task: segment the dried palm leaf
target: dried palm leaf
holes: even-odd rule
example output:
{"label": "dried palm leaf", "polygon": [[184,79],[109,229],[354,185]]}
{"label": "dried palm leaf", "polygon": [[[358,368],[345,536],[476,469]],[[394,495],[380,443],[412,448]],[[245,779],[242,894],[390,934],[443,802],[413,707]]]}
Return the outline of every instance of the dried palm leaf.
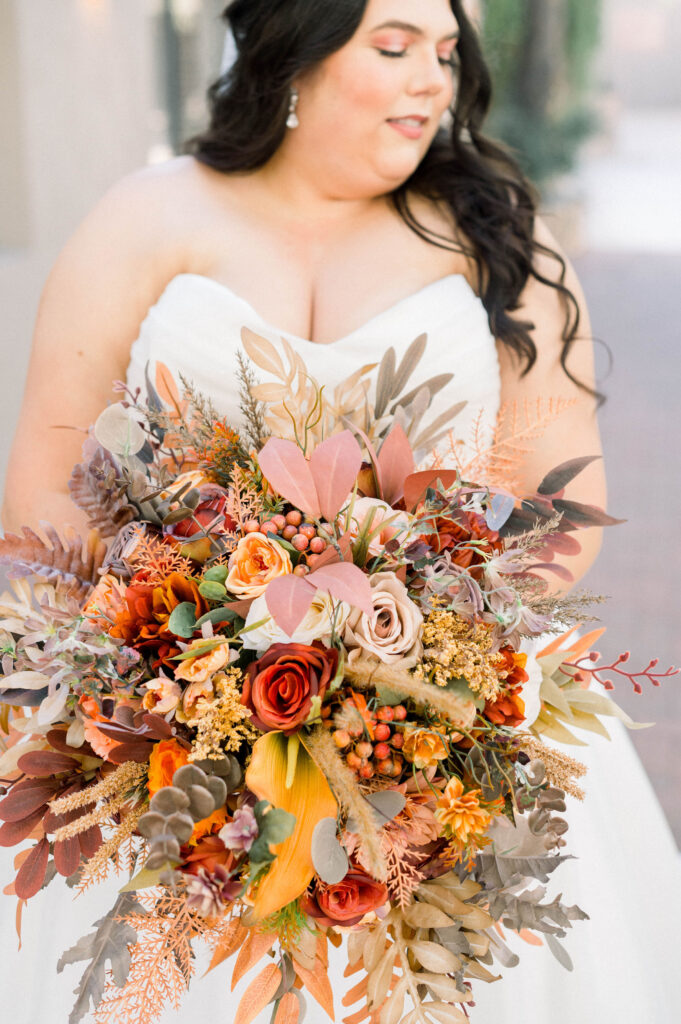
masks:
{"label": "dried palm leaf", "polygon": [[40,525],[49,541],[43,541],[30,527],[23,527],[21,535],[7,534],[0,541],[0,564],[9,565],[8,578],[15,579],[30,576],[36,576],[50,583],[66,585],[73,596],[84,601],[92,588],[99,581],[101,568],[106,555],[106,547],[97,530],[91,530],[85,541],[70,527],[66,528],[64,539],[61,539],[55,528],[49,522],[41,521]]}

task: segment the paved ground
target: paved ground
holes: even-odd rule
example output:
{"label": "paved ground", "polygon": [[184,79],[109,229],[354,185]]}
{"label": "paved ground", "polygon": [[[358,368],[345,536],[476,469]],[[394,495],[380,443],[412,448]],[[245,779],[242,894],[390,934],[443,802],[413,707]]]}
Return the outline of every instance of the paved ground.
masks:
{"label": "paved ground", "polygon": [[[589,253],[575,261],[591,311],[594,336],[609,344],[614,360],[613,372],[600,385],[609,397],[600,417],[609,487],[609,511],[629,522],[606,530],[601,555],[582,584],[597,592],[609,594],[614,600],[600,612],[608,631],[599,646],[604,654],[615,656],[625,650],[632,650],[632,665],[643,668],[647,657],[660,656],[660,666],[681,665],[681,633],[678,622],[681,605],[681,451],[677,439],[680,427],[678,385],[681,378],[681,254]],[[660,689],[646,687],[642,696],[636,696],[625,683],[618,688],[617,699],[636,720],[657,722],[655,729],[633,733],[634,741],[681,846],[681,676],[666,681]]]}

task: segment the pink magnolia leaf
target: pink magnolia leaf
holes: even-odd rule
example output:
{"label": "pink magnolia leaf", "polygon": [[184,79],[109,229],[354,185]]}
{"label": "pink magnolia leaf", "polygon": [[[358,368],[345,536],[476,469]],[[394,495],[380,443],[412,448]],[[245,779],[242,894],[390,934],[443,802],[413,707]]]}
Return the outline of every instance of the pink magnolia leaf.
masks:
{"label": "pink magnolia leaf", "polygon": [[288,636],[292,636],[307,612],[316,592],[316,588],[308,582],[309,577],[305,578],[299,577],[292,574],[288,574],[277,578],[268,584],[265,594],[267,607],[275,622]]}
{"label": "pink magnolia leaf", "polygon": [[430,469],[411,474],[404,482],[404,497],[406,509],[411,511],[423,500],[429,487],[434,486],[439,480],[446,489],[456,483],[458,475],[455,470],[434,470]]}
{"label": "pink magnolia leaf", "polygon": [[406,434],[400,425],[396,424],[391,430],[382,445],[378,457],[383,491],[382,498],[389,504],[393,505],[403,497],[405,480],[414,473],[415,465],[413,451]]}
{"label": "pink magnolia leaf", "polygon": [[261,469],[268,482],[277,493],[303,512],[314,518],[320,518],[321,512],[317,492],[309,463],[300,448],[293,442],[271,437],[258,455],[258,461]]}
{"label": "pink magnolia leaf", "polygon": [[315,588],[327,591],[332,597],[359,608],[368,615],[372,615],[373,609],[372,592],[367,575],[359,567],[347,562],[340,562],[314,571],[305,578],[305,582],[312,584]]}
{"label": "pink magnolia leaf", "polygon": [[316,489],[323,518],[330,522],[334,520],[353,488],[362,464],[362,453],[358,443],[350,431],[346,430],[341,433],[332,436],[315,448],[310,457],[309,466]]}

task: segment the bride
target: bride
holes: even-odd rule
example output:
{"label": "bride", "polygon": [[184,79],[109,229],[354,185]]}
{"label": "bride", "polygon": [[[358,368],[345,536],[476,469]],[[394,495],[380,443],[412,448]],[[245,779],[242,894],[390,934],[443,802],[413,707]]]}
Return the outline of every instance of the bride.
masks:
{"label": "bride", "polygon": [[[546,430],[523,466],[523,485],[533,491],[547,470],[574,456],[600,454],[590,325],[579,282],[545,224],[535,214],[535,194],[509,155],[480,131],[490,100],[490,77],[462,0],[234,0],[226,12],[237,47],[235,63],[211,90],[211,127],[189,145],[189,154],[128,176],[110,190],[66,245],[48,279],[39,309],[26,395],[10,462],[2,520],[6,531],[43,519],[87,525],[70,502],[65,483],[80,454],[81,435],[52,428],[56,423],[87,427],[111,398],[110,381],[126,378],[131,387],[143,386],[145,365],[156,360],[191,378],[233,422],[240,419],[234,365],[243,326],[276,341],[282,336],[303,356],[312,376],[331,386],[394,346],[398,357],[416,336],[427,331],[429,368],[455,375],[443,392],[447,406],[464,399],[469,403],[451,426],[465,452],[475,421],[491,431],[501,403],[566,398],[568,407]],[[571,976],[542,949],[529,949],[498,986],[476,985],[473,1020],[572,1023],[595,1013],[601,1022],[666,1024],[672,938],[662,905],[672,894],[644,880],[647,866],[666,879],[677,868],[667,827],[629,742],[618,731],[611,747],[588,752],[593,771],[588,802],[575,811],[571,847],[581,859],[563,868],[569,902],[583,901],[593,920],[577,927],[568,942],[577,970]],[[44,1017],[66,1021],[75,972],[57,982],[51,972],[60,952],[88,930],[120,883],[115,880],[106,891],[77,901],[56,881],[29,906],[23,930],[24,952],[17,958],[7,907],[3,916],[2,951],[7,990],[22,991],[16,1024]],[[181,1012],[166,1012],[164,1022],[198,1020],[210,1013],[229,1019],[228,967],[194,982]],[[604,473],[597,460],[570,486],[567,497],[605,506]],[[600,531],[580,531],[581,553],[562,558],[576,583],[599,553]],[[338,1004],[345,986],[339,956],[331,971]],[[307,1020],[322,1021],[323,1013],[312,1003]],[[40,986],[31,983],[37,961],[43,974]],[[4,851],[5,875],[10,877],[11,851]]]}

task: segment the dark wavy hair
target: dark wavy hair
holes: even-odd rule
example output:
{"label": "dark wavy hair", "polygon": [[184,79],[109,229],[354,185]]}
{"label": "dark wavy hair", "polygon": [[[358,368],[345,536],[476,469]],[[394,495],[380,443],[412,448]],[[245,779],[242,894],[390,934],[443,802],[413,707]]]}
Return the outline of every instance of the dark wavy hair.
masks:
{"label": "dark wavy hair", "polygon": [[[565,363],[580,324],[579,302],[565,283],[566,263],[560,254],[534,240],[538,193],[523,174],[513,156],[503,145],[483,135],[481,129],[492,100],[492,81],[477,34],[460,0],[449,0],[460,29],[456,66],[458,85],[451,114],[451,129],[440,129],[418,169],[391,195],[394,206],[407,225],[427,242],[465,255],[475,262],[481,299],[487,311],[491,333],[511,350],[527,374],[538,358],[532,334],[535,324],[511,317],[519,307],[519,298],[530,275],[561,294],[565,311],[560,362],[571,381],[602,401],[602,396],[575,379]],[[346,44],[356,32],[369,0],[233,0],[222,15],[231,27],[237,46],[236,63],[209,88],[210,127],[189,141],[184,148],[200,162],[224,173],[258,169],[272,157],[284,139],[292,82]],[[409,205],[410,193],[447,204],[466,242],[454,241],[421,225]],[[537,252],[555,259],[561,267],[557,282],[537,271],[533,258]]]}

